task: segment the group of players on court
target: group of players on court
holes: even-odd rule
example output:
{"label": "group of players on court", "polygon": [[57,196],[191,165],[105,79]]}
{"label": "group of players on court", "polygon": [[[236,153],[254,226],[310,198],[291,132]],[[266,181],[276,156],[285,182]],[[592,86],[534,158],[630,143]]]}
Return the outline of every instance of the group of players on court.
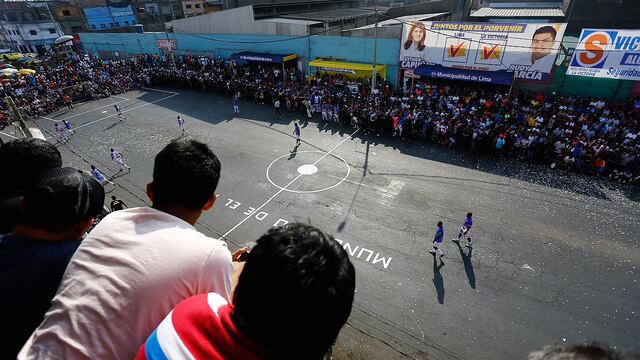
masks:
{"label": "group of players on court", "polygon": [[[72,123],[67,119],[54,123],[54,130],[62,143],[66,144],[69,140],[67,133],[71,135],[75,134]],[[111,148],[110,153],[111,158],[120,168],[119,172],[123,172],[125,168],[130,171],[131,167],[125,163],[123,153],[117,149]],[[115,185],[115,183],[107,178],[102,172],[93,165],[91,165],[91,172],[94,177],[104,185],[111,184]],[[183,119],[179,114],[176,119],[179,127],[182,132],[182,135],[188,135],[184,118]],[[127,120],[121,109],[117,104],[114,106],[117,118],[121,121]]]}
{"label": "group of players on court", "polygon": [[[471,238],[471,229],[473,225],[472,212],[468,212],[456,238],[452,239],[459,247],[462,236],[467,238],[467,242],[465,245],[471,252],[473,245]],[[438,221],[436,231],[434,237],[433,244],[433,248],[429,252],[435,256],[438,252],[441,259],[444,255],[444,250],[443,252],[442,247],[444,240],[444,227],[442,221]]]}

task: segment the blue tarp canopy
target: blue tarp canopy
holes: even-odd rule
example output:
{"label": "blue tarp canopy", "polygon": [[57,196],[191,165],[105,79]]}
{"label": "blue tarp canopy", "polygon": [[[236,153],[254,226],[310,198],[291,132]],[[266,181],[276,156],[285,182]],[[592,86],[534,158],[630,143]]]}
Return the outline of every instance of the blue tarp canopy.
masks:
{"label": "blue tarp canopy", "polygon": [[231,57],[233,60],[240,61],[252,61],[272,63],[281,63],[298,58],[296,54],[270,54],[245,51],[232,54]]}
{"label": "blue tarp canopy", "polygon": [[493,71],[480,71],[446,67],[439,65],[431,65],[423,64],[414,69],[414,74],[427,77],[438,78],[453,80],[470,81],[503,85],[512,85],[514,78],[514,72],[505,70]]}

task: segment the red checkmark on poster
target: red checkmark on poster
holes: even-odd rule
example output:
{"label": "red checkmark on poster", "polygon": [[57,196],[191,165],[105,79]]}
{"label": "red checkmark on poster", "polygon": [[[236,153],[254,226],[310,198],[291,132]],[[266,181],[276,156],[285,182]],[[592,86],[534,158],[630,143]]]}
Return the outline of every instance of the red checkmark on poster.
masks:
{"label": "red checkmark on poster", "polygon": [[493,45],[491,48],[485,47],[483,47],[483,56],[485,60],[490,58],[493,57],[498,58],[497,53],[497,49],[499,45],[500,44],[495,44],[497,45]]}
{"label": "red checkmark on poster", "polygon": [[464,44],[465,43],[461,43],[456,46],[452,45],[450,45],[449,53],[449,57],[456,57],[462,48]]}

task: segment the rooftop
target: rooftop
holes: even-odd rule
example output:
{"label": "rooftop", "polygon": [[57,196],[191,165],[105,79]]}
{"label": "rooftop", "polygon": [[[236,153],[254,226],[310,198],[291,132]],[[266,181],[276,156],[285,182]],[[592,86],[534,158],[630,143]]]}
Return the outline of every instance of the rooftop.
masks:
{"label": "rooftop", "polygon": [[483,7],[471,14],[471,17],[496,17],[519,18],[540,18],[561,17],[566,16],[560,8],[541,8],[537,7],[523,8],[505,8]]}
{"label": "rooftop", "polygon": [[297,25],[308,26],[313,25],[322,24],[322,22],[309,20],[295,19],[291,19],[278,17],[276,18],[269,18],[257,20],[258,21],[270,22],[277,23],[281,23]]}
{"label": "rooftop", "polygon": [[[283,15],[280,17],[291,19],[296,19],[317,21],[324,22],[333,22],[345,20],[351,20],[374,15],[376,10],[372,7],[361,7],[359,8],[348,8],[327,10],[319,11],[305,12]],[[377,6],[377,12],[383,13],[388,8]]]}
{"label": "rooftop", "polygon": [[[440,13],[419,14],[403,16],[378,22],[379,27],[395,25],[400,25],[407,22],[418,21],[423,21],[439,17],[443,15],[450,14],[447,12]],[[352,29],[344,30],[345,31],[350,31],[367,29],[375,27],[375,24],[371,24]]]}

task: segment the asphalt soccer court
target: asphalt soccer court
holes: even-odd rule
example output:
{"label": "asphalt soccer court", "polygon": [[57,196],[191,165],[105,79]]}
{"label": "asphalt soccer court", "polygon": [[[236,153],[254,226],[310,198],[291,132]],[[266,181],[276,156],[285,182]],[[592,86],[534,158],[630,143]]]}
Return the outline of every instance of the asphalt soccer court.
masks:
{"label": "asphalt soccer court", "polygon": [[[357,272],[357,290],[353,313],[334,350],[337,358],[363,358],[506,359],[525,358],[528,352],[550,343],[598,340],[626,348],[640,347],[637,304],[640,255],[637,242],[640,216],[635,190],[600,181],[509,162],[502,163],[421,144],[399,142],[391,138],[370,136],[360,131],[302,121],[302,146],[294,148],[293,121],[302,115],[275,117],[270,107],[241,102],[240,116],[234,118],[230,98],[201,92],[167,89],[144,89],[74,106],[36,121],[46,135],[52,136],[53,122],[69,118],[77,130],[67,145],[59,145],[65,164],[87,170],[91,162],[118,184],[106,190],[124,200],[130,207],[148,204],[144,190],[152,176],[153,156],[170,141],[181,136],[175,116],[184,116],[189,137],[207,143],[221,160],[222,172],[215,207],[201,218],[196,228],[212,237],[225,239],[232,250],[255,240],[270,227],[294,221],[310,223],[334,235],[349,253]],[[474,212],[474,248],[472,253],[451,243],[467,211]],[[436,222],[442,220],[445,225],[444,267],[429,254]],[[111,146],[121,150],[132,170],[121,174],[108,156]],[[127,119],[119,122],[113,104],[120,106]]]}

